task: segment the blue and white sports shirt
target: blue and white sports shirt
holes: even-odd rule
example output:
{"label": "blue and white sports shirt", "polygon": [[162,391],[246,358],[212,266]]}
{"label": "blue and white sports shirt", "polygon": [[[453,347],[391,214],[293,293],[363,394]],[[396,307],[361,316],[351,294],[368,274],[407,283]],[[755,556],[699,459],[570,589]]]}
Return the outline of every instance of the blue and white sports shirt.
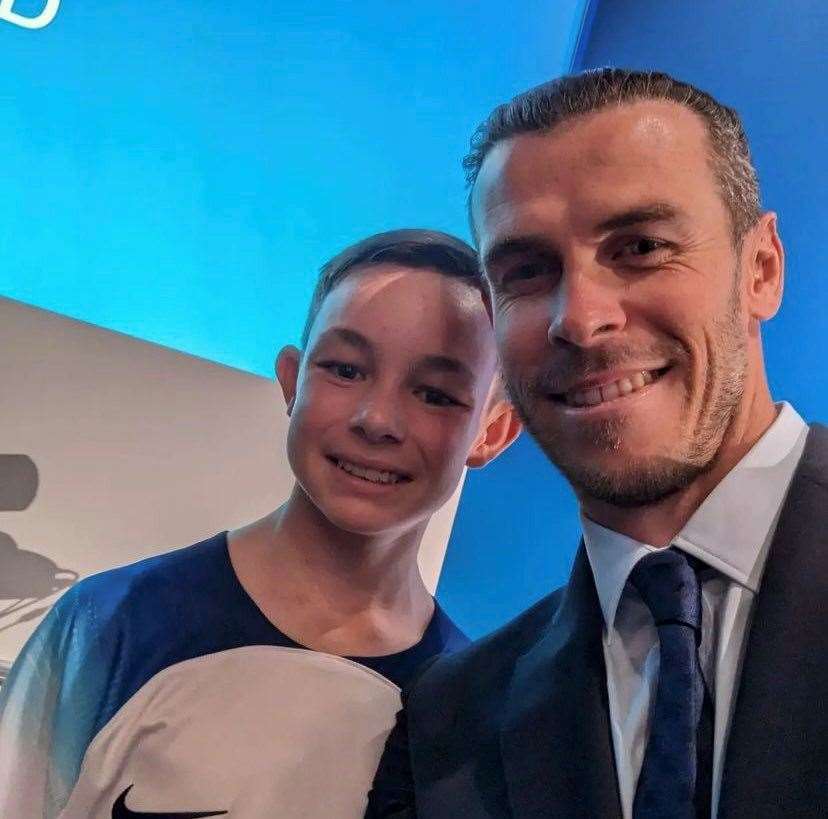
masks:
{"label": "blue and white sports shirt", "polygon": [[309,650],[293,642],[267,619],[240,585],[229,559],[226,532],[201,543],[85,579],[60,599],[24,648],[0,694],[0,818],[9,819],[128,819],[134,817],[179,819],[223,815],[231,819],[350,819],[361,817],[376,765],[400,704],[399,690],[427,658],[465,646],[469,642],[438,606],[421,642],[402,652],[384,657],[346,658]]}

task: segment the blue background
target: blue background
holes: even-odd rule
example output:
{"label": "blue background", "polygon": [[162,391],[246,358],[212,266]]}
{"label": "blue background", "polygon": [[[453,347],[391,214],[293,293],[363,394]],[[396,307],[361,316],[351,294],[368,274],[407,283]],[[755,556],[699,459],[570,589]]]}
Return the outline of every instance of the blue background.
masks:
{"label": "blue background", "polygon": [[[817,0],[726,0],[602,0],[592,6],[591,25],[583,38],[577,67],[615,66],[664,70],[703,88],[741,112],[751,141],[766,208],[778,211],[787,255],[786,293],[780,314],[763,329],[769,378],[774,397],[791,401],[806,420],[828,420],[828,368],[825,363],[828,332],[828,169],[825,156],[828,145],[828,50],[828,5]],[[475,634],[501,623],[564,581],[579,539],[578,522],[568,488],[526,439],[482,473],[469,473],[440,585],[442,603]]]}
{"label": "blue background", "polygon": [[[828,307],[825,276],[828,191],[823,155],[828,126],[828,95],[824,93],[828,8],[815,0],[713,2],[709,0],[546,0],[461,2],[280,4],[196,0],[92,3],[64,0],[54,24],[35,32],[0,23],[0,294],[269,377],[277,347],[298,339],[317,268],[344,245],[371,232],[405,225],[441,228],[468,237],[460,162],[473,129],[494,105],[569,68],[585,18],[576,64],[662,68],[709,90],[743,114],[755,153],[766,206],[780,211],[789,272],[785,306],[765,332],[772,389],[812,419],[828,417],[828,374],[823,363]],[[578,540],[577,510],[567,486],[526,437],[486,470],[468,475],[438,592],[445,607],[474,637],[505,621],[564,580]],[[36,14],[41,0],[17,0],[15,11]]]}
{"label": "blue background", "polygon": [[[55,21],[45,29],[30,32],[0,21],[0,156],[3,194],[0,201],[0,294],[270,377],[277,347],[297,340],[319,265],[349,243],[372,232],[403,226],[429,226],[467,235],[461,160],[473,127],[502,99],[567,67],[580,22],[581,0],[520,2],[502,25],[499,2],[324,2],[319,4],[213,0],[111,0],[96,3],[63,0]],[[42,0],[17,0],[14,11],[36,13]]]}

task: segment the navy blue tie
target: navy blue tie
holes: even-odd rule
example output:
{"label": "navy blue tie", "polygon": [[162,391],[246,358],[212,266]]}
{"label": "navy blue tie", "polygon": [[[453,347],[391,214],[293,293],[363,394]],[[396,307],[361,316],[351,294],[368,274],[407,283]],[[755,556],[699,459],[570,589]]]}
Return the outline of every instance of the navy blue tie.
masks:
{"label": "navy blue tie", "polygon": [[[672,548],[648,554],[635,567],[628,578],[652,613],[658,631],[660,650],[659,676],[649,736],[634,799],[633,819],[694,819],[709,812],[709,794],[697,793],[697,785],[705,787],[706,771],[698,772],[697,757],[699,750],[697,740],[706,692],[698,657],[698,646],[701,634],[701,593],[696,573],[685,555]],[[708,722],[710,706],[708,697]]]}

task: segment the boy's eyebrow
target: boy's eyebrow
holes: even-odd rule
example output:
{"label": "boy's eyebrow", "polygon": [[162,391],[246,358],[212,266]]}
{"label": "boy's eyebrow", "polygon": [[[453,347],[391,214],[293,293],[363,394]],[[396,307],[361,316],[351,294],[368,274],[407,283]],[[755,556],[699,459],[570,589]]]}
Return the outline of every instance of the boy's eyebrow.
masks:
{"label": "boy's eyebrow", "polygon": [[442,355],[426,355],[419,359],[415,368],[417,370],[428,370],[460,376],[470,381],[474,379],[474,374],[470,368],[460,360],[450,356]]}
{"label": "boy's eyebrow", "polygon": [[335,336],[341,341],[362,351],[368,353],[372,352],[373,347],[370,341],[363,335],[357,331],[346,327],[334,327],[326,329],[322,334],[322,340],[330,336]]}
{"label": "boy's eyebrow", "polygon": [[[474,380],[474,374],[471,368],[459,359],[451,356],[436,354],[429,354],[419,358],[411,371],[419,371],[426,370],[443,373],[457,375],[470,381]],[[332,336],[367,353],[373,353],[373,346],[367,338],[357,331],[350,328],[337,326],[326,329],[320,336],[320,342]]]}

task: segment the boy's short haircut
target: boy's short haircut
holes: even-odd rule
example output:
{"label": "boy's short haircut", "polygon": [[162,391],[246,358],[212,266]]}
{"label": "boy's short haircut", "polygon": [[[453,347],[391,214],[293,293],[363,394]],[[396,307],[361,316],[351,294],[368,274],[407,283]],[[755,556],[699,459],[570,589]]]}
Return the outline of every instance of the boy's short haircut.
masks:
{"label": "boy's short haircut", "polygon": [[477,254],[471,246],[457,237],[438,231],[422,229],[401,229],[372,235],[346,248],[322,266],[313,294],[301,339],[302,348],[306,347],[313,324],[326,297],[341,282],[357,270],[362,270],[380,264],[391,264],[410,268],[434,270],[450,278],[460,279],[481,292],[488,312],[490,310],[488,290],[481,273]]}

